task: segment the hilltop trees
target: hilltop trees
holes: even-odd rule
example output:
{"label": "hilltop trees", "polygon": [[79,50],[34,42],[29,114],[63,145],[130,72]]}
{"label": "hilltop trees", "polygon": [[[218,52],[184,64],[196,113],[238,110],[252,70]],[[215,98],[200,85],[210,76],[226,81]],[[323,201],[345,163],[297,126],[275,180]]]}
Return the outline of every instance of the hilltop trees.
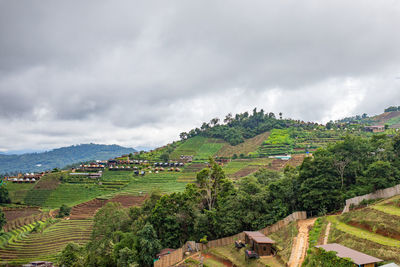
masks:
{"label": "hilltop trees", "polygon": [[190,130],[188,134],[181,133],[180,137],[182,140],[198,135],[209,137],[220,138],[228,142],[232,145],[236,145],[242,142],[246,139],[253,137],[258,134],[265,132],[274,128],[285,128],[294,122],[288,120],[276,119],[274,113],[265,113],[262,109],[259,111],[255,108],[250,116],[248,112],[241,113],[234,116],[231,113],[227,114],[223,122],[225,124],[220,124],[220,119],[214,118],[208,123],[203,123],[200,129],[198,128]]}

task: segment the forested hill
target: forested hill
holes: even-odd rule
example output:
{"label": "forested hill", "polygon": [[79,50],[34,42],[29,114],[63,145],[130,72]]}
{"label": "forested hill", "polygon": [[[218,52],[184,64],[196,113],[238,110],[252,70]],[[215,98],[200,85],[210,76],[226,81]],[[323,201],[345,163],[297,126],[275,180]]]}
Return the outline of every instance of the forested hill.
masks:
{"label": "forested hill", "polygon": [[230,113],[226,115],[225,119],[222,121],[218,118],[213,118],[209,123],[205,122],[198,128],[193,129],[188,132],[182,132],[179,137],[183,140],[196,136],[202,136],[222,139],[231,144],[232,145],[236,145],[243,142],[247,139],[254,137],[259,134],[275,129],[288,128],[294,126],[306,129],[312,129],[319,124],[318,123],[287,119],[282,118],[283,113],[279,113],[279,119],[271,112],[265,112],[262,108],[259,112],[255,107],[252,113],[246,112],[238,114],[234,116]]}
{"label": "forested hill", "polygon": [[104,160],[126,154],[132,153],[136,151],[135,149],[122,147],[117,145],[84,144],[64,147],[41,153],[30,153],[18,155],[10,155],[0,154],[0,174],[20,172],[38,172],[55,168],[63,168],[63,167],[71,164],[93,160]]}

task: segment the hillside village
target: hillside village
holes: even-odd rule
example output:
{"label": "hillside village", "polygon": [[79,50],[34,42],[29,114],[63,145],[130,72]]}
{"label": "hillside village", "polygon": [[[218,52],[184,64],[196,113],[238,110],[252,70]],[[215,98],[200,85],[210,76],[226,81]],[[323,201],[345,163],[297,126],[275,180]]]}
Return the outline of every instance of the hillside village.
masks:
{"label": "hillside village", "polygon": [[[200,266],[317,266],[382,266],[393,263],[400,264],[400,227],[398,223],[400,214],[399,159],[398,111],[387,110],[383,115],[331,122],[326,125],[279,118],[255,109],[252,113],[229,116],[221,123],[214,120],[188,132],[182,132],[180,140],[148,152],[140,151],[105,160],[82,162],[74,167],[3,177],[0,192],[4,225],[0,238],[0,263],[9,266],[51,266],[61,264],[68,266],[136,266]],[[345,200],[364,195],[351,203]],[[328,261],[332,265],[320,265]],[[107,252],[100,258],[103,250]]]}

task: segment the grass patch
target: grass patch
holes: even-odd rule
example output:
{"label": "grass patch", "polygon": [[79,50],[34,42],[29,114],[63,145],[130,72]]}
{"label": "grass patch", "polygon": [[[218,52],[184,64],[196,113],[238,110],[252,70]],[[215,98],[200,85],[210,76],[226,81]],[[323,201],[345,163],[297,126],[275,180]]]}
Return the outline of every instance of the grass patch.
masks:
{"label": "grass patch", "polygon": [[319,244],[319,241],[323,239],[325,232],[327,224],[326,218],[324,217],[319,217],[315,222],[312,228],[309,232],[309,246],[310,248],[315,246]]}
{"label": "grass patch", "polygon": [[286,264],[289,260],[292,248],[294,236],[295,238],[298,234],[297,222],[295,221],[290,223],[288,225],[273,233],[268,235],[271,238],[276,242],[275,246],[276,246],[278,250],[278,254]]}
{"label": "grass patch", "polygon": [[210,249],[206,252],[214,255],[220,258],[228,260],[237,266],[262,267],[260,266],[266,267],[264,266],[277,267],[281,267],[283,266],[275,257],[270,257],[262,259],[254,260],[254,259],[247,261],[245,259],[245,253],[244,255],[245,247],[238,251],[235,247],[233,243],[232,245],[223,246],[215,248]]}

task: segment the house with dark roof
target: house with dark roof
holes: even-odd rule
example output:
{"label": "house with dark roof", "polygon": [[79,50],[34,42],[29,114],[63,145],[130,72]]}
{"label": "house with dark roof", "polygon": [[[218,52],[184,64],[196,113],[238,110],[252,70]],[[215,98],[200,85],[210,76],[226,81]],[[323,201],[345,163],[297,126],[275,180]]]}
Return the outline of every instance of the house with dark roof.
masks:
{"label": "house with dark roof", "polygon": [[255,231],[244,231],[245,237],[245,243],[250,245],[251,250],[252,250],[256,252],[259,256],[268,256],[272,254],[272,246],[275,242],[275,241],[267,237],[263,234],[261,232]]}
{"label": "house with dark roof", "polygon": [[374,257],[357,251],[336,243],[331,243],[333,244],[329,244],[316,246],[317,248],[321,248],[329,252],[329,251],[333,251],[337,253],[336,256],[342,258],[348,258],[356,265],[354,266],[363,267],[376,267],[378,262],[382,262],[383,260]]}

